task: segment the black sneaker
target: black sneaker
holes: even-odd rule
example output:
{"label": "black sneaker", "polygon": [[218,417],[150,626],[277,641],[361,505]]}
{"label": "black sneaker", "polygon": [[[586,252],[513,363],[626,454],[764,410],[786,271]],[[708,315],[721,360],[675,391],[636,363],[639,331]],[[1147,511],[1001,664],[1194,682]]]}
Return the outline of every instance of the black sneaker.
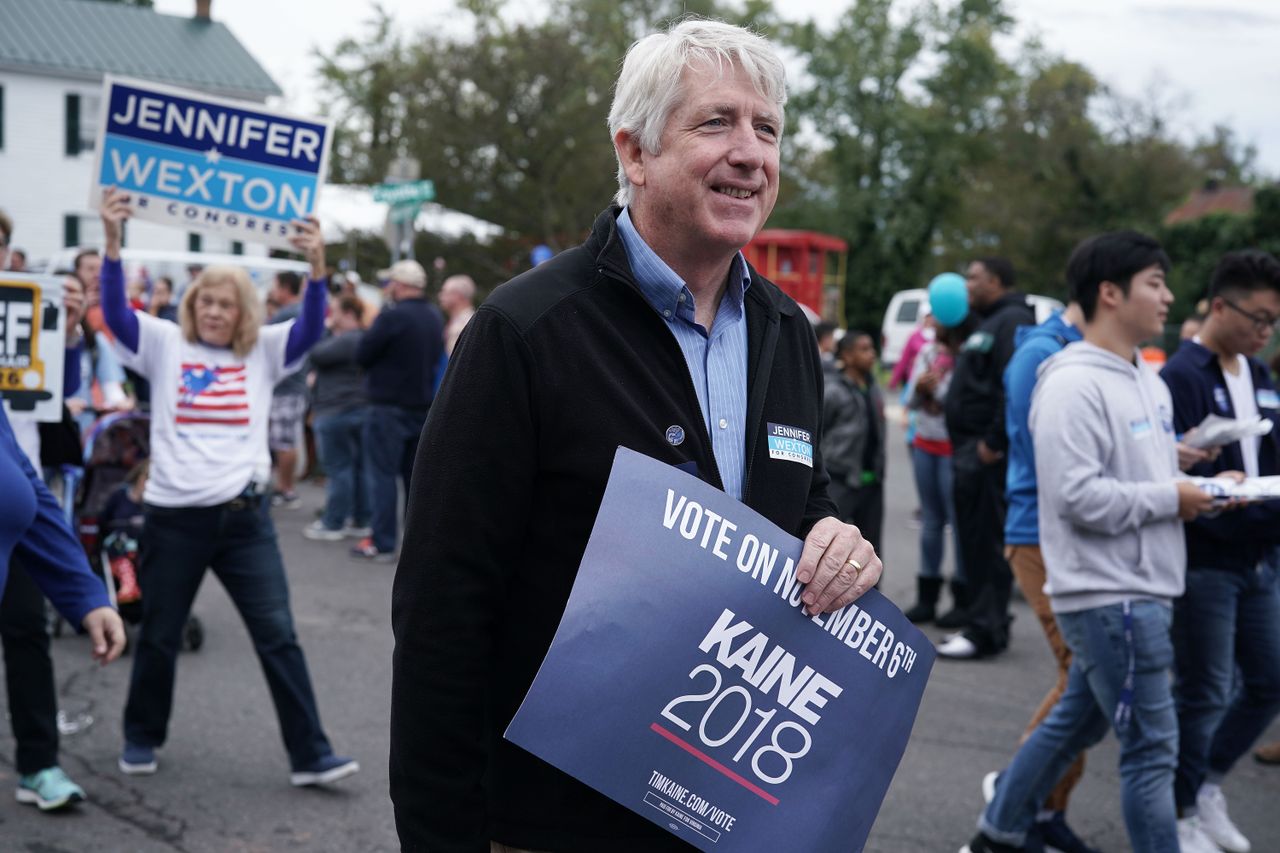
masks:
{"label": "black sneaker", "polygon": [[1046,820],[1036,822],[1036,827],[1043,841],[1045,847],[1064,853],[1100,853],[1096,849],[1085,844],[1068,826],[1063,812],[1054,812],[1052,816]]}
{"label": "black sneaker", "polygon": [[980,831],[965,846],[961,848],[960,853],[1022,853],[1026,848],[1003,844],[990,839]]}

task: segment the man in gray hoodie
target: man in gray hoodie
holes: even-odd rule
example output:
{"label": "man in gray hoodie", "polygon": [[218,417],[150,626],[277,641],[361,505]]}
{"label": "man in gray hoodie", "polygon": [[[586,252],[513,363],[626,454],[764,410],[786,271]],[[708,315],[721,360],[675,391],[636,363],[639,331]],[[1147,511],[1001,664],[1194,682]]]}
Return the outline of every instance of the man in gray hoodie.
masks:
{"label": "man in gray hoodie", "polygon": [[996,780],[994,795],[979,821],[979,832],[964,850],[974,853],[1023,849],[1039,806],[1077,755],[1114,729],[1120,742],[1122,808],[1132,848],[1137,852],[1178,850],[1173,780],[1177,757],[1177,722],[1169,684],[1171,601],[1183,592],[1185,564],[1182,523],[1212,508],[1212,498],[1180,477],[1169,390],[1138,354],[1138,345],[1161,332],[1173,297],[1164,281],[1170,260],[1155,240],[1134,232],[1114,232],[1088,239],[1073,252],[1067,271],[1068,284],[1086,319],[1084,338],[1043,363],[1034,393],[1029,422],[1035,448],[1041,539],[1050,604],[1073,657],[1065,693]]}

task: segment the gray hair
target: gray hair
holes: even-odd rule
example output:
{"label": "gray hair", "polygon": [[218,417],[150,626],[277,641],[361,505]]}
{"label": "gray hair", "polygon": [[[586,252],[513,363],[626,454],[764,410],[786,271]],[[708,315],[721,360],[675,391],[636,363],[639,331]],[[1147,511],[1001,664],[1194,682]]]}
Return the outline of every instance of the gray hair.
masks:
{"label": "gray hair", "polygon": [[[762,97],[775,105],[780,121],[787,98],[784,65],[769,42],[761,36],[740,27],[713,20],[687,19],[664,34],[652,34],[634,43],[628,51],[618,79],[608,121],[611,139],[622,130],[636,136],[643,149],[655,155],[661,153],[661,136],[669,118],[684,96],[682,77],[685,69],[696,66],[724,73],[726,66],[737,67],[747,74]],[[625,206],[633,200],[633,189],[619,155],[617,204]]]}

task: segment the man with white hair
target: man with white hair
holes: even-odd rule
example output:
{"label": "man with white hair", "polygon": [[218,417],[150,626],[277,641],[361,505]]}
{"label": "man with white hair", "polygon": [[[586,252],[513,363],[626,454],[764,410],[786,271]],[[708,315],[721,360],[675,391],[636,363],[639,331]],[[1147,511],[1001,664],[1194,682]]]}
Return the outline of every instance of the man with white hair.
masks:
{"label": "man with white hair", "polygon": [[386,282],[384,293],[392,305],[380,313],[358,343],[355,361],[365,369],[365,388],[369,402],[361,435],[364,477],[371,510],[371,534],[352,549],[353,557],[384,563],[393,562],[397,547],[398,481],[402,481],[407,499],[419,437],[434,395],[434,373],[443,351],[443,323],[439,310],[426,299],[427,273],[416,260],[401,260],[379,274],[379,280]]}
{"label": "man with white hair", "polygon": [[[832,611],[856,599],[879,580],[881,561],[855,528],[837,521],[819,448],[823,373],[812,329],[796,304],[747,265],[740,251],[763,225],[776,202],[785,89],[784,67],[769,42],[743,29],[714,21],[689,20],[631,46],[620,74],[608,122],[618,158],[618,204],[600,215],[586,240],[497,289],[478,310],[460,341],[423,434],[393,598],[394,662],[390,778],[400,840],[406,851],[660,851],[689,849],[684,842],[501,738],[539,668],[561,617],[620,444],[692,472],[806,541],[798,572],[809,612]],[[778,429],[814,439],[801,460],[770,453],[768,435]]]}
{"label": "man with white hair", "polygon": [[454,275],[446,279],[439,295],[440,308],[448,318],[444,332],[444,345],[446,354],[451,357],[459,336],[475,313],[474,302],[476,286],[472,278],[466,275]]}

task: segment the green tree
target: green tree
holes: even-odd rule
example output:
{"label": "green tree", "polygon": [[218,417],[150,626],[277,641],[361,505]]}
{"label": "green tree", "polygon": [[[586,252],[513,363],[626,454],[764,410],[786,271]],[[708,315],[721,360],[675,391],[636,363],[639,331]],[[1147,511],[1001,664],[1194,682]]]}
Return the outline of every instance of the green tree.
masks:
{"label": "green tree", "polygon": [[365,22],[366,35],[362,38],[349,37],[341,40],[329,54],[317,51],[321,91],[328,103],[327,112],[335,118],[329,180],[339,183],[373,184],[384,180],[390,164],[401,151],[405,131],[406,96],[412,84],[410,58],[393,19],[380,4],[375,4],[372,18]]}
{"label": "green tree", "polygon": [[[967,175],[994,154],[989,141],[997,103],[1012,74],[994,50],[993,40],[1013,25],[998,1],[966,0],[944,12],[931,4],[920,4],[895,23],[890,0],[856,0],[829,33],[810,22],[789,30],[789,41],[806,60],[806,74],[792,102],[792,111],[818,142],[797,145],[790,164],[797,173],[799,191],[787,195],[777,215],[777,223],[837,233],[850,243],[844,318],[852,327],[877,328],[885,305],[893,291],[919,285],[944,268],[933,261],[936,238],[962,200]],[[933,69],[924,71],[926,57]]]}

